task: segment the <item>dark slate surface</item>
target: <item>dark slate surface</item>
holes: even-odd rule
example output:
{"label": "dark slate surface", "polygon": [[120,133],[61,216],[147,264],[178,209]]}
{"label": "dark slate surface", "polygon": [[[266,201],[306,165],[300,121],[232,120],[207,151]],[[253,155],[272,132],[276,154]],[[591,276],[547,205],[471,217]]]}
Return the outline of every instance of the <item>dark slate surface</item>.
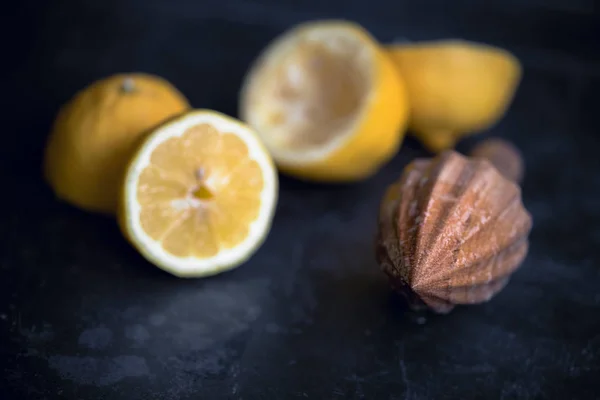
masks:
{"label": "dark slate surface", "polygon": [[[0,398],[5,399],[335,399],[591,399],[600,397],[600,147],[597,100],[600,89],[598,34],[600,19],[594,12],[594,0],[464,1],[249,1],[67,0],[20,3],[5,10],[5,55],[3,137],[0,153],[4,212],[0,226]],[[161,74],[177,85],[197,107],[210,107],[235,115],[237,91],[247,64],[267,41],[291,24],[314,17],[345,17],[361,22],[382,40],[408,38],[414,40],[456,36],[501,45],[513,50],[525,63],[525,77],[508,117],[487,134],[512,139],[526,155],[527,175],[523,189],[524,203],[534,216],[530,255],[507,289],[486,305],[459,308],[446,317],[410,315],[390,292],[374,261],[372,246],[378,200],[384,189],[413,157],[426,155],[415,141],[407,140],[399,155],[371,180],[352,186],[317,186],[282,178],[279,204],[270,238],[250,262],[237,270],[212,279],[189,281],[175,279],[149,265],[123,241],[113,220],[83,213],[55,200],[40,178],[41,153],[52,119],[60,104],[92,80],[114,72],[138,70]]]}

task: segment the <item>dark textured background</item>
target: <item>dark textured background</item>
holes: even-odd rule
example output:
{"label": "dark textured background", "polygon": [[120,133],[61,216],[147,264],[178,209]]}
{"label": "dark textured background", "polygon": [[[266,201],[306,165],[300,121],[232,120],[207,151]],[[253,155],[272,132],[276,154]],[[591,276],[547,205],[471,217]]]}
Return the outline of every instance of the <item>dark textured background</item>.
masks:
{"label": "dark textured background", "polygon": [[[4,24],[3,130],[0,158],[3,214],[0,231],[0,399],[281,399],[294,398],[329,399],[592,399],[600,397],[600,140],[597,97],[600,92],[599,16],[593,0],[518,0],[310,1],[255,0],[251,1],[65,0],[61,1],[24,1],[3,10]],[[123,241],[113,220],[83,213],[56,201],[41,180],[40,165],[45,138],[59,105],[92,80],[116,72],[140,70],[162,75],[179,87],[197,107],[211,107],[235,116],[237,92],[247,65],[267,41],[295,22],[322,17],[345,17],[362,23],[381,40],[461,37],[504,46],[517,54],[525,64],[525,77],[509,115],[487,134],[513,139],[526,156],[527,174],[523,189],[524,203],[534,216],[530,255],[504,292],[485,305],[459,308],[446,317],[410,315],[391,294],[375,263],[372,246],[378,200],[384,189],[413,157],[426,155],[415,141],[407,140],[399,155],[371,180],[350,187],[317,186],[282,178],[279,204],[272,231],[265,244],[246,266],[212,279],[189,281],[175,279],[151,266]]]}

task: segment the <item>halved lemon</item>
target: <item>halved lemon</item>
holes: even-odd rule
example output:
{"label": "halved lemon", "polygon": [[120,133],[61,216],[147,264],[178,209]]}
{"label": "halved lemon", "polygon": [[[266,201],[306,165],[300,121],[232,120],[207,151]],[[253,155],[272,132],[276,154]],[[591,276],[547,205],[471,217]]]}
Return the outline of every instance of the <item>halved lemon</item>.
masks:
{"label": "halved lemon", "polygon": [[278,184],[276,170],[270,156],[252,129],[242,123],[224,115],[210,110],[194,110],[159,127],[146,138],[129,164],[125,177],[119,219],[122,232],[143,256],[158,267],[179,277],[202,277],[216,274],[236,267],[249,258],[262,243],[269,230],[276,205]]}
{"label": "halved lemon", "polygon": [[240,94],[240,117],[258,132],[282,172],[313,180],[324,181],[353,181],[365,178],[373,174],[396,153],[404,136],[409,110],[405,87],[391,60],[385,51],[367,31],[355,23],[343,21],[314,21],[301,24],[277,38],[261,53],[248,72]]}

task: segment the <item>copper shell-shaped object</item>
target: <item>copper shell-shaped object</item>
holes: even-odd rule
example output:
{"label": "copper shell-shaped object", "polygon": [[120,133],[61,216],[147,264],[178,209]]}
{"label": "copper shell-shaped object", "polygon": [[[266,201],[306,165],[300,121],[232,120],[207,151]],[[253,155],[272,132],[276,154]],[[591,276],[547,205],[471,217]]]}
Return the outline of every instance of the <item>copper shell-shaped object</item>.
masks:
{"label": "copper shell-shaped object", "polygon": [[455,305],[481,303],[490,299],[508,283],[511,274],[520,266],[528,251],[528,237],[533,220],[522,204],[520,187],[500,174],[487,159],[464,157],[453,151],[447,151],[432,159],[417,159],[406,167],[399,181],[389,187],[381,203],[376,251],[378,262],[396,290],[405,295],[412,309],[428,308],[439,313],[448,313]]}

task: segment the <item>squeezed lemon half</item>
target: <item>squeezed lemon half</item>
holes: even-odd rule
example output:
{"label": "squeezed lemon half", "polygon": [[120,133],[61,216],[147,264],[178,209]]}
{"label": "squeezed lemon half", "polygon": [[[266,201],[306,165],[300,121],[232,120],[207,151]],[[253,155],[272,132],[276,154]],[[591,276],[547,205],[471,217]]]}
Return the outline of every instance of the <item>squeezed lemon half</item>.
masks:
{"label": "squeezed lemon half", "polygon": [[387,53],[366,30],[354,23],[342,21],[318,21],[301,24],[284,33],[267,46],[251,67],[244,81],[240,97],[240,117],[256,130],[267,147],[281,171],[302,178],[318,181],[356,181],[372,175],[397,152],[403,138],[408,118],[408,102],[404,85]]}

